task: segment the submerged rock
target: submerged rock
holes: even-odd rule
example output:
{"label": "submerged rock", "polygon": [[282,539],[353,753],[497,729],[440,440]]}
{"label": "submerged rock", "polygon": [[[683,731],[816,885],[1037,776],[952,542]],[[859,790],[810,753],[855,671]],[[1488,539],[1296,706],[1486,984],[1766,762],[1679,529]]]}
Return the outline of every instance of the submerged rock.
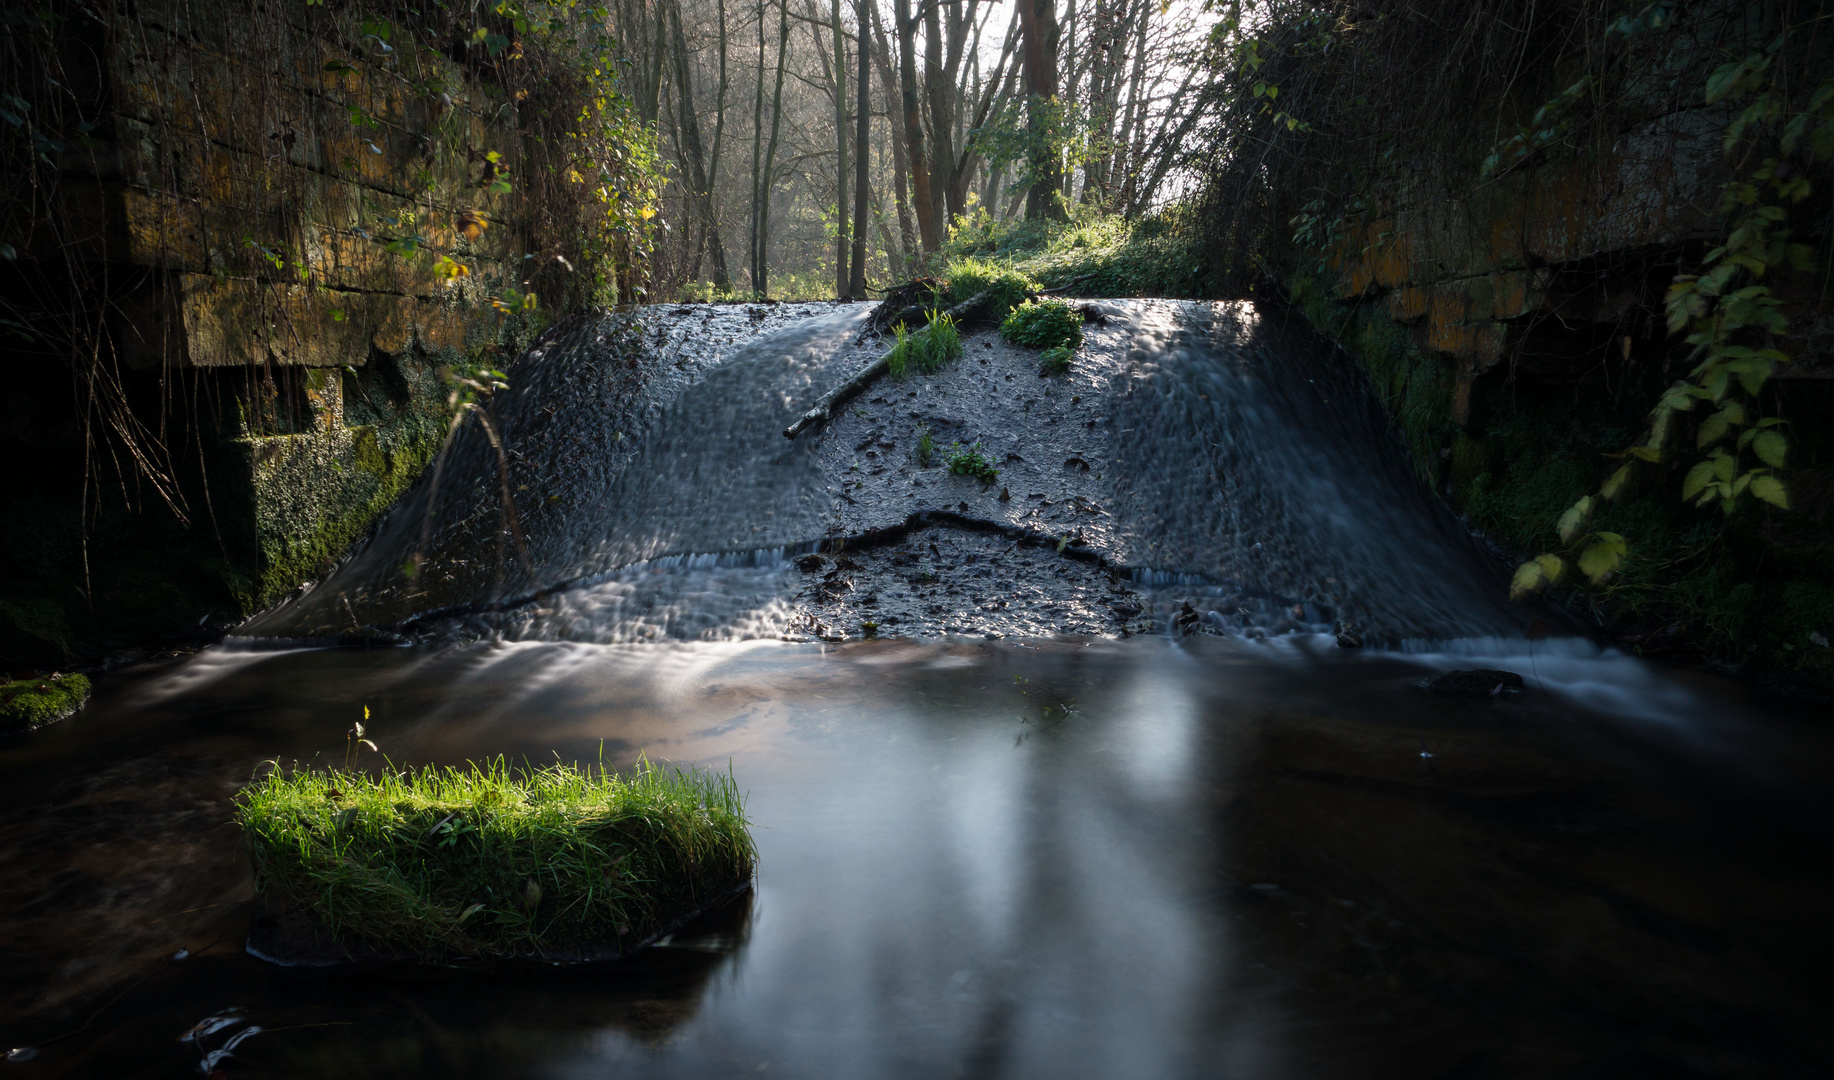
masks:
{"label": "submerged rock", "polygon": [[1513,672],[1490,669],[1472,669],[1451,671],[1424,678],[1414,683],[1418,688],[1439,694],[1468,697],[1496,696],[1520,693],[1525,685],[1522,676]]}

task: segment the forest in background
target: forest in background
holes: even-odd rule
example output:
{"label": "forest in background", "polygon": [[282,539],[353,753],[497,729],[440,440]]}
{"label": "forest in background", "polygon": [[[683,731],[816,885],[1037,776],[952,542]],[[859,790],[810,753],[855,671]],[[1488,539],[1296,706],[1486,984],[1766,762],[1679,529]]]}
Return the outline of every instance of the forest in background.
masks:
{"label": "forest in background", "polygon": [[649,271],[658,298],[865,296],[868,288],[921,275],[953,238],[956,252],[989,246],[1029,221],[1036,237],[1045,221],[1139,219],[1191,189],[1188,147],[1216,95],[1206,57],[1224,44],[1215,32],[1226,16],[1192,0],[897,0],[883,5],[875,0],[620,0],[607,13],[625,52],[619,85],[639,118],[653,123],[666,177]]}

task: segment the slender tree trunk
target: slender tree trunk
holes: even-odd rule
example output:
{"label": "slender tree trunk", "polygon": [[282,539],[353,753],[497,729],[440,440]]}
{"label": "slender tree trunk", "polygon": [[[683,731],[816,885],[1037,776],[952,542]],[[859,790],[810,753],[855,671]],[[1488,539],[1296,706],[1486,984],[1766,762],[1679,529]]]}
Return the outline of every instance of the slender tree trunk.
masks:
{"label": "slender tree trunk", "polygon": [[680,15],[680,0],[670,0],[668,15],[673,45],[673,63],[676,73],[675,99],[679,118],[678,124],[691,187],[691,198],[709,247],[712,264],[712,283],[717,290],[726,291],[730,285],[718,223],[714,212],[711,187],[706,169],[698,119],[693,105],[692,76]]}
{"label": "slender tree trunk", "polygon": [[850,284],[849,259],[851,253],[848,185],[851,178],[849,163],[849,144],[845,37],[841,16],[841,0],[829,0],[834,54],[833,73],[837,155],[836,176],[837,235],[836,240],[836,297],[844,299],[848,297]]}
{"label": "slender tree trunk", "polygon": [[909,0],[897,0],[895,11],[899,49],[899,69],[906,144],[909,156],[913,198],[924,253],[936,252],[940,244],[927,160],[924,148],[924,137],[916,81],[914,47],[914,27]]}
{"label": "slender tree trunk", "polygon": [[908,151],[903,123],[894,117],[894,102],[900,100],[897,82],[892,70],[891,58],[895,56],[883,27],[876,2],[867,0],[872,19],[874,36],[878,49],[875,60],[881,84],[882,98],[886,103],[887,128],[892,150],[895,204],[900,230],[900,254],[901,270],[907,271],[915,265],[914,253],[918,244],[911,217],[907,179],[910,174]]}
{"label": "slender tree trunk", "polygon": [[[718,195],[725,123],[725,109],[728,87],[728,28],[726,12],[726,0],[718,0],[717,8],[718,14],[719,81],[715,106],[715,130],[709,169],[709,204],[716,224],[721,216]],[[720,233],[716,232],[714,242],[718,245],[715,256],[718,264],[725,267],[726,258]],[[730,270],[724,288],[730,289]]]}
{"label": "slender tree trunk", "polygon": [[868,215],[870,124],[871,111],[869,65],[870,45],[864,7],[871,0],[857,0],[856,13],[858,47],[856,58],[857,74],[855,152],[854,226],[852,235],[851,270],[844,297],[863,300],[866,296],[866,271]]}
{"label": "slender tree trunk", "polygon": [[763,114],[765,85],[765,0],[758,0],[756,15],[757,21],[757,61],[754,109],[749,237],[748,252],[750,285],[754,295],[763,296],[761,267],[759,258],[762,209]]}
{"label": "slender tree trunk", "polygon": [[760,179],[761,189],[759,233],[759,252],[758,291],[761,298],[768,298],[768,256],[770,197],[773,187],[775,158],[779,142],[782,114],[782,94],[789,39],[789,24],[787,12],[787,0],[779,0],[780,26],[772,107],[772,119],[771,132]]}

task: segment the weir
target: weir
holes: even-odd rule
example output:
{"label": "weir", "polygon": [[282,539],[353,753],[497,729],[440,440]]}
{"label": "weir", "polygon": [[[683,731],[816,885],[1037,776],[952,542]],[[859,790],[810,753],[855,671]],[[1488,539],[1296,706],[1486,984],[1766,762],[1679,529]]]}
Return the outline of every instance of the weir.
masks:
{"label": "weir", "polygon": [[[916,527],[987,531],[1117,572],[1141,587],[1143,611],[1169,598],[1197,613],[1187,630],[1309,632],[1343,626],[1370,643],[1518,636],[1528,617],[1504,602],[1504,573],[1414,475],[1360,369],[1283,308],[1242,302],[1104,301],[1087,306],[1094,323],[1069,379],[1038,375],[1027,353],[972,336],[968,357],[937,375],[883,381],[840,417],[787,441],[776,433],[883,347],[865,328],[868,305],[839,305],[805,316],[693,368],[658,362],[650,325],[712,317],[657,308],[564,327],[507,368],[510,387],[487,406],[502,452],[480,422],[466,426],[364,547],[320,583],[237,631],[245,639],[374,641],[430,633],[597,641],[798,636],[808,628],[791,559],[819,551],[865,553],[903,542]],[[984,447],[1001,463],[997,482],[978,484],[919,459],[918,433]],[[942,631],[1007,637],[1002,625],[962,613]]]}

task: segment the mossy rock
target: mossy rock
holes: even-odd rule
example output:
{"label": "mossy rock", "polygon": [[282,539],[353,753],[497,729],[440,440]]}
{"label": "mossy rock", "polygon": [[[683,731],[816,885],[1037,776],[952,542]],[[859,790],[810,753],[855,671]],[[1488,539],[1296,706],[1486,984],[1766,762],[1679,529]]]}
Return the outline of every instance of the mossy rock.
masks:
{"label": "mossy rock", "polygon": [[605,961],[620,959],[749,889],[756,857],[737,790],[728,774],[655,768],[645,763],[626,776],[556,764],[527,771],[498,761],[373,776],[357,771],[275,770],[253,781],[238,797],[238,813],[254,865],[258,903],[248,947],[251,953],[279,963],[315,966],[366,960],[404,963]]}
{"label": "mossy rock", "polygon": [[89,680],[80,673],[11,681],[0,685],[0,733],[28,731],[66,718],[78,711],[87,701],[91,688]]}

